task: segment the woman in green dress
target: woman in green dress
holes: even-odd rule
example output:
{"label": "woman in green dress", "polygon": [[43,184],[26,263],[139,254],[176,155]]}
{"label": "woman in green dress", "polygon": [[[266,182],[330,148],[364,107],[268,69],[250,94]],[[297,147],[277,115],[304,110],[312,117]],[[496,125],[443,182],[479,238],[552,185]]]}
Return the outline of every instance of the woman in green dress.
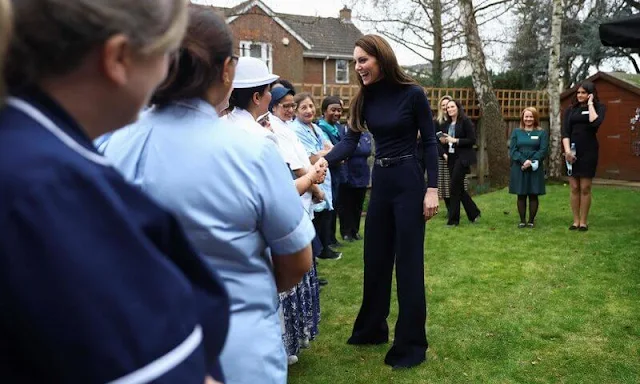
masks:
{"label": "woman in green dress", "polygon": [[[520,218],[518,228],[533,227],[539,204],[538,195],[545,195],[545,176],[543,166],[543,162],[548,150],[548,133],[539,127],[539,114],[535,108],[529,107],[523,110],[521,114],[521,128],[516,128],[512,133],[510,140],[510,152],[511,164],[509,193],[517,195],[517,205]],[[526,219],[527,196],[529,201],[529,220]]]}

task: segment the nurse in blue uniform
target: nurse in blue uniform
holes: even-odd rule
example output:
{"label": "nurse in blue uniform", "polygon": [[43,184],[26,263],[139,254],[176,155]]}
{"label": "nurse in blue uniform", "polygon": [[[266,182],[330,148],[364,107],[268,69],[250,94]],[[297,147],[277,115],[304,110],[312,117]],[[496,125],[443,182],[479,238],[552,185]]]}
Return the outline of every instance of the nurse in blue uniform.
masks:
{"label": "nurse in blue uniform", "polygon": [[[424,247],[425,221],[436,215],[438,206],[437,187],[437,169],[438,153],[431,111],[424,90],[402,71],[390,46],[382,37],[366,34],[355,43],[354,55],[355,67],[361,87],[351,104],[351,130],[325,157],[331,166],[354,153],[362,132],[368,128],[375,140],[376,158],[372,176],[372,187],[365,228],[364,245],[364,288],[362,304],[348,343],[355,345],[387,343],[389,334],[387,319],[389,312],[392,276],[395,263],[399,308],[399,314],[395,329],[395,339],[384,360],[386,364],[396,368],[408,368],[421,364],[426,358],[427,343],[426,332],[426,303],[424,281]],[[421,167],[415,156],[415,141],[419,130],[423,143],[423,161],[428,177],[426,189]]]}
{"label": "nurse in blue uniform", "polygon": [[[187,6],[184,0],[120,2],[21,0],[15,2],[15,37],[3,77],[8,81],[11,94],[0,114],[0,383],[201,383],[212,376],[219,382],[224,381],[219,362],[229,323],[229,300],[220,278],[193,249],[176,219],[130,184],[93,149],[91,140],[134,120],[154,89],[166,76],[169,53],[179,46],[187,21]],[[56,13],[45,11],[55,5]]]}
{"label": "nurse in blue uniform", "polygon": [[[189,237],[206,259],[210,267],[221,274],[231,299],[231,318],[229,334],[221,358],[227,382],[237,384],[285,384],[287,377],[287,356],[282,342],[280,320],[278,314],[278,292],[293,288],[311,267],[311,241],[315,235],[311,221],[301,205],[289,171],[272,140],[259,134],[248,134],[252,127],[238,126],[218,118],[215,108],[227,95],[234,79],[236,59],[231,57],[233,49],[232,36],[223,19],[212,10],[198,7],[190,15],[190,22],[177,64],[172,69],[166,81],[153,96],[152,103],[156,105],[136,123],[114,133],[104,153],[128,179],[133,181],[160,203],[177,214]],[[263,73],[254,73],[256,83],[269,77],[265,65]],[[271,98],[268,90],[259,97]]]}

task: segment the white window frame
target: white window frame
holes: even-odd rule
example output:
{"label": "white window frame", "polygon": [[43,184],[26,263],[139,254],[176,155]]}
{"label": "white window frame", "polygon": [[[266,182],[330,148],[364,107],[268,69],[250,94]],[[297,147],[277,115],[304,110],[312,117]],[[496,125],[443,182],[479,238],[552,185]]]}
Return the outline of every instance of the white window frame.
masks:
{"label": "white window frame", "polygon": [[242,40],[239,44],[239,52],[240,56],[250,56],[250,50],[252,45],[261,45],[261,55],[260,59],[264,61],[267,65],[269,72],[273,73],[273,51],[272,44],[263,42]]}
{"label": "white window frame", "polygon": [[[348,84],[349,82],[349,71],[350,61],[345,59],[336,59],[335,62],[335,82],[338,84]],[[342,61],[346,63],[345,70],[340,70],[338,66],[338,63]],[[345,72],[345,80],[338,80],[338,73],[341,72]]]}

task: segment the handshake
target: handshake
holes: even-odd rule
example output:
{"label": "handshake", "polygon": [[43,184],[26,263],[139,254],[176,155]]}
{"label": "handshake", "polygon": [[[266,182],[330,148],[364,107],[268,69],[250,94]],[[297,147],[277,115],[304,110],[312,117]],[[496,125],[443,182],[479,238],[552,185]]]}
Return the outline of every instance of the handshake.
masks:
{"label": "handshake", "polygon": [[319,158],[308,170],[306,176],[311,180],[313,184],[321,184],[324,182],[328,168],[328,162],[323,158]]}

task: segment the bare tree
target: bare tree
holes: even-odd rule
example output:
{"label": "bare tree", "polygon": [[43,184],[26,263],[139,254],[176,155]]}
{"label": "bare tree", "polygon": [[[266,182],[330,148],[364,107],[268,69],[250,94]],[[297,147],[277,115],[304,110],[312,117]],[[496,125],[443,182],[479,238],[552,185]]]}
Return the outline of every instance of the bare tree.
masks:
{"label": "bare tree", "polygon": [[506,126],[497,97],[494,92],[490,74],[487,69],[485,55],[483,50],[482,41],[480,37],[472,0],[458,0],[462,16],[468,57],[471,63],[472,71],[472,79],[477,98],[482,112],[481,129],[485,130],[491,182],[492,186],[503,187],[508,184],[509,176],[509,163],[505,138]]}
{"label": "bare tree", "polygon": [[552,177],[560,177],[562,167],[560,159],[561,151],[561,123],[560,100],[560,94],[564,88],[561,73],[561,64],[560,60],[563,13],[562,0],[553,0],[551,26],[551,44],[548,68],[549,79],[548,84],[548,89],[550,105],[550,162],[549,160],[550,171],[549,175]]}
{"label": "bare tree", "polygon": [[352,5],[358,12],[358,18],[361,22],[371,25],[376,32],[399,45],[404,47],[422,59],[426,65],[421,65],[417,71],[418,77],[423,78],[425,85],[436,86],[442,86],[445,56],[458,57],[464,52],[456,51],[460,45],[461,32],[457,20],[457,10],[455,6],[448,2],[441,0],[410,0],[402,3],[380,0],[368,0],[366,1],[353,1]]}

